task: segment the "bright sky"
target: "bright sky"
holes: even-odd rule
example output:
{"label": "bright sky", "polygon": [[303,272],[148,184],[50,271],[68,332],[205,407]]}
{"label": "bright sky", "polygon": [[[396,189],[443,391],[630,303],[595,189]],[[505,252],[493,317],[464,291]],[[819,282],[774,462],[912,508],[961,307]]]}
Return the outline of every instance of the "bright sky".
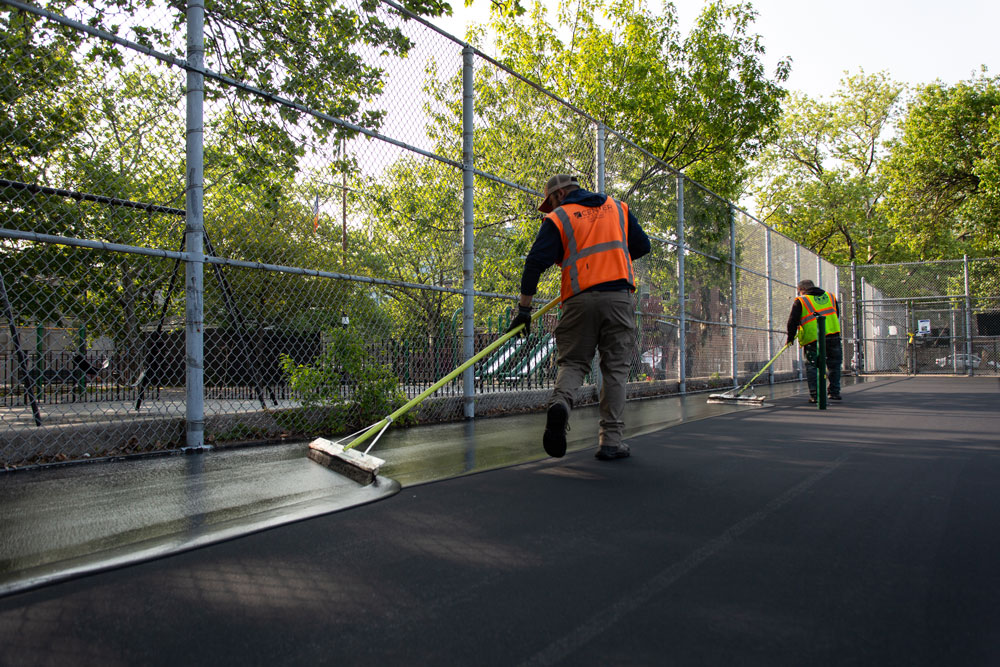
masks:
{"label": "bright sky", "polygon": [[[765,64],[771,74],[779,58],[789,56],[793,58],[792,73],[786,87],[816,97],[833,95],[845,70],[856,73],[860,67],[869,73],[886,70],[892,79],[914,85],[940,79],[948,84],[969,78],[985,63],[993,76],[1000,73],[1000,47],[997,32],[1000,27],[1000,0],[836,0],[832,2],[811,2],[807,0],[750,0],[758,13],[754,31],[761,35],[767,52]],[[476,0],[471,8],[466,9],[462,0],[453,0],[454,17],[436,21],[441,27],[461,38],[469,21],[482,22],[490,0]],[[686,35],[704,0],[675,0],[682,34]],[[658,0],[653,0],[649,6],[659,6]]]}

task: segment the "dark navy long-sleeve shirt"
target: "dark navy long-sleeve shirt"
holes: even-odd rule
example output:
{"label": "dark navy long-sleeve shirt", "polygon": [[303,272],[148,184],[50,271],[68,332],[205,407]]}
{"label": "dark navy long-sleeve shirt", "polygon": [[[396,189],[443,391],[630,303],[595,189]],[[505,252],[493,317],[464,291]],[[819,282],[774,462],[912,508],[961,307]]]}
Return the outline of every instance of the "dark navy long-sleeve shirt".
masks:
{"label": "dark navy long-sleeve shirt", "polygon": [[[562,260],[564,253],[561,235],[557,226],[546,218],[542,223],[527,257],[522,275],[520,291],[523,295],[531,296],[535,294],[540,276],[546,269]],[[628,246],[630,257],[634,260],[647,254],[651,248],[649,238],[630,209],[628,216]],[[607,196],[582,189],[578,189],[569,193],[562,204],[577,204],[588,207],[599,207],[605,203]],[[625,278],[595,285],[585,291],[618,290],[628,288],[629,284]]]}

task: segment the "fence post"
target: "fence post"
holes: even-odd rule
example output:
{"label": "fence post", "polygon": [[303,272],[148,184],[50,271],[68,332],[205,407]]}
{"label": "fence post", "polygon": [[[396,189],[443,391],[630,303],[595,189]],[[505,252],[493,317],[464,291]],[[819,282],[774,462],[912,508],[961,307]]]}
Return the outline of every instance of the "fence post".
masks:
{"label": "fence post", "polygon": [[677,231],[678,243],[677,247],[678,257],[677,261],[678,281],[678,299],[679,321],[678,345],[679,393],[686,393],[686,301],[684,263],[685,244],[684,229],[684,184],[685,178],[683,174],[677,174]]}
{"label": "fence post", "polygon": [[[861,356],[864,360],[862,368],[867,370],[867,345],[868,317],[865,309],[866,299],[866,282],[864,277],[861,277],[859,291],[861,296],[860,313],[860,326],[859,339],[861,347]],[[873,358],[878,358],[873,349]]]}
{"label": "fence post", "polygon": [[[773,336],[774,329],[773,306],[773,277],[772,254],[772,246],[771,231],[769,227],[765,227],[765,256],[766,266],[765,270],[767,283],[766,290],[767,324],[767,360],[773,359],[774,353],[774,343]],[[769,384],[774,385],[774,367],[772,363],[768,370],[768,378]]]}
{"label": "fence post", "polygon": [[[596,186],[599,193],[605,193],[605,127],[603,123],[598,122],[596,128],[596,143],[595,152],[596,174]],[[591,373],[594,379],[594,383],[599,393],[603,389],[603,378],[600,365],[600,353],[596,352],[591,362]]]}
{"label": "fence post", "polygon": [[[26,397],[31,406],[35,425],[42,426],[42,419],[36,395],[36,386],[28,362],[28,358],[21,344],[12,306],[7,293],[2,271],[0,273],[0,299],[3,309],[3,315],[7,320],[11,341],[14,347],[19,379],[23,386]],[[11,384],[14,385],[14,377],[12,373]]]}
{"label": "fence post", "polygon": [[[801,260],[800,253],[801,247],[797,242],[795,245],[795,293],[797,296],[797,288],[799,283],[802,279],[801,272]],[[798,381],[805,379],[804,364],[804,359],[801,346],[795,345],[798,370]]]}
{"label": "fence post", "polygon": [[[464,229],[463,252],[463,362],[475,356],[474,315],[474,138],[474,53],[472,47],[466,45],[463,49],[463,103],[462,107],[463,127],[463,215]],[[475,393],[474,368],[471,366],[463,372],[463,393],[464,415],[466,419],[473,419],[475,415]]]}
{"label": "fence post", "polygon": [[596,130],[596,161],[597,183],[597,191],[602,194],[605,193],[605,144],[606,140],[604,123],[598,122]]}
{"label": "fence post", "polygon": [[86,325],[81,325],[78,330],[77,349],[77,355],[81,362],[80,364],[74,363],[74,371],[75,389],[82,399],[85,395],[87,386],[87,375],[81,367],[81,365],[87,363],[86,358],[87,353],[86,336]]}
{"label": "fence post", "polygon": [[973,348],[971,326],[971,304],[970,289],[969,260],[967,255],[963,255],[964,275],[965,317],[966,353],[966,368],[968,377],[975,373],[972,364],[972,354]]}
{"label": "fence post", "polygon": [[912,375],[916,373],[915,345],[909,345],[909,333],[916,329],[915,315],[916,315],[912,300],[908,300],[904,302],[904,318],[906,329],[908,343],[907,348],[906,360],[907,374]]}
{"label": "fence post", "polygon": [[862,356],[862,350],[860,345],[859,326],[859,313],[860,303],[857,285],[856,264],[852,261],[850,267],[851,290],[852,310],[852,324],[854,349],[853,360],[854,371],[856,375],[861,375],[863,371]]}
{"label": "fence post", "polygon": [[816,317],[818,335],[817,342],[816,384],[818,409],[823,410],[827,409],[827,380],[826,357],[826,336],[825,315]]}
{"label": "fence post", "polygon": [[35,369],[40,387],[45,385],[44,375],[47,368],[47,362],[45,354],[47,352],[46,343],[46,334],[44,324],[40,323],[36,327],[36,360]]}
{"label": "fence post", "polygon": [[731,365],[733,384],[734,388],[739,386],[738,375],[737,322],[737,275],[736,252],[736,209],[731,203],[729,207],[730,215],[730,270],[731,292],[730,307],[731,329],[730,335],[731,353]]}
{"label": "fence post", "polygon": [[341,199],[342,209],[342,265],[346,270],[347,264],[347,253],[348,249],[347,230],[347,215],[348,195],[347,174],[346,161],[346,137],[341,139],[342,180],[341,178],[342,195]]}
{"label": "fence post", "polygon": [[[841,285],[840,267],[838,265],[834,265],[834,280],[838,310],[837,314],[840,321],[842,345],[842,356],[843,354],[843,340],[845,335],[844,324],[846,317],[843,313],[843,292]],[[841,371],[843,374],[843,359],[841,365]]]}
{"label": "fence post", "polygon": [[204,0],[190,0],[187,7],[187,59],[186,134],[187,190],[185,204],[186,220],[185,241],[188,257],[185,263],[186,286],[185,293],[186,369],[186,445],[188,449],[206,449],[204,441],[205,418],[204,413],[204,245],[203,189],[204,159],[204,74]]}
{"label": "fence post", "polygon": [[957,343],[957,328],[956,307],[952,304],[950,308],[950,329],[951,333],[950,338],[950,351],[952,362],[952,372],[957,375],[958,365],[958,351],[959,347]]}

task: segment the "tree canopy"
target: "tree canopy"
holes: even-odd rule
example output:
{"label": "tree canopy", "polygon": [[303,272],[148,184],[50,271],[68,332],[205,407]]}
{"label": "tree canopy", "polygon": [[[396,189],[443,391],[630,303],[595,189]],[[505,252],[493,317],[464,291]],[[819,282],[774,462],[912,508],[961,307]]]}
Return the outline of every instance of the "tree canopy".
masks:
{"label": "tree canopy", "polygon": [[909,91],[883,73],[849,75],[829,102],[795,94],[787,104],[781,119],[779,137],[764,153],[759,162],[756,202],[761,219],[833,262],[883,263],[1000,255],[1000,170],[1000,84],[984,71],[969,80],[950,85],[937,81]]}
{"label": "tree canopy", "polygon": [[767,147],[757,165],[758,180],[754,192],[760,219],[833,263],[891,261],[893,241],[886,226],[882,202],[885,188],[878,169],[888,150],[886,143],[899,112],[904,88],[883,72],[870,75],[860,72],[842,79],[841,87],[829,101],[812,99],[802,94],[794,94],[786,105],[782,115],[777,139]]}
{"label": "tree canopy", "polygon": [[893,143],[884,167],[887,192],[886,202],[888,223],[898,243],[909,256],[917,260],[960,257],[963,253],[975,256],[1000,256],[1000,97],[1000,77],[989,77],[985,70],[974,78],[951,85],[936,82],[920,87],[910,103],[898,137]]}
{"label": "tree canopy", "polygon": [[[752,31],[756,13],[749,3],[729,3],[719,0],[706,4],[687,37],[680,37],[675,6],[666,2],[654,12],[645,2],[585,0],[577,2],[562,1],[552,24],[543,6],[536,2],[527,16],[518,20],[496,15],[488,28],[494,33],[500,60],[517,72],[557,94],[631,140],[676,170],[680,170],[724,196],[735,197],[741,192],[747,163],[761,151],[778,117],[791,62],[783,60],[770,78],[760,61],[765,51],[762,39]],[[641,188],[643,178],[655,177],[657,169],[651,169],[631,184],[633,189]]]}
{"label": "tree canopy", "polygon": [[[685,168],[690,176],[703,178],[721,194],[740,192],[748,162],[759,152],[777,118],[789,64],[783,61],[773,78],[767,78],[760,62],[764,46],[751,29],[755,14],[749,4],[709,3],[685,40],[678,33],[675,8],[667,3],[656,13],[643,3],[585,1],[561,4],[553,23],[542,4],[534,3],[529,14],[499,7],[489,25],[473,28],[469,39],[478,45],[489,35],[495,39],[499,60],[532,83],[525,82],[493,67],[476,67],[474,80],[476,108],[474,148],[476,168],[537,189],[554,170],[580,174],[583,185],[596,189],[594,124],[535,87],[536,83],[614,129],[660,159],[653,159],[612,136],[608,139],[606,191],[625,200],[651,233],[672,237],[676,224],[676,170]],[[538,229],[537,198],[485,178],[476,179],[476,287],[481,290],[507,292],[515,291],[523,260]],[[434,61],[428,69],[426,88],[430,98],[428,131],[436,153],[458,159],[461,155],[461,72],[447,73]],[[442,200],[431,191],[445,188],[444,179],[419,178],[419,165],[399,163],[383,180],[411,184],[409,195],[415,206]],[[698,248],[715,252],[728,230],[728,212],[704,216],[707,225],[692,226],[690,238]],[[447,212],[438,206],[408,214],[413,221],[432,216],[457,239],[461,233],[461,211],[456,198]],[[542,282],[540,295],[556,288],[554,283]],[[696,216],[697,200],[692,198],[690,216]],[[668,256],[657,276],[672,265]],[[378,210],[365,212],[380,218]]]}
{"label": "tree canopy", "polygon": [[[28,12],[5,7],[0,13],[0,54],[5,76],[0,88],[0,178],[184,210],[183,72],[166,68],[131,51],[59,25]],[[328,0],[282,3],[223,1],[206,6],[206,66],[362,127],[378,128],[384,113],[374,104],[382,93],[384,71],[374,62],[405,56],[413,46],[389,8],[371,0],[352,6]],[[295,235],[275,231],[299,229],[309,214],[300,180],[306,150],[345,133],[334,125],[281,110],[266,99],[209,82],[206,91],[206,226],[221,253],[232,258],[329,268],[329,257]],[[118,338],[158,316],[172,263],[119,261],[55,245],[5,242],[0,249],[6,267],[8,290],[18,296],[17,319],[67,323],[75,318],[98,319]],[[137,208],[90,204],[7,186],[0,194],[7,227],[176,250],[182,235],[183,219],[169,215],[149,215]],[[185,5],[162,0],[80,2],[53,0],[43,7],[161,51],[182,55]],[[245,291],[242,311],[265,321],[289,312],[279,290],[262,285]],[[418,14],[434,16],[449,10],[443,2],[419,0],[402,4]],[[217,289],[205,304],[224,321],[233,319],[215,299]]]}

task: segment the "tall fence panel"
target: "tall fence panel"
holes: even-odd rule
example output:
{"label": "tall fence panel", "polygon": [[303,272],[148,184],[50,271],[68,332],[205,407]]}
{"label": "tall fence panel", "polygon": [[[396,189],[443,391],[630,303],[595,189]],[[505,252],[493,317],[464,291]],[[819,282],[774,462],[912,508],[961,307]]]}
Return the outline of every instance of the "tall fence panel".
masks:
{"label": "tall fence panel", "polygon": [[844,309],[851,324],[845,331],[845,351],[853,351],[853,365],[860,374],[926,374],[995,375],[1000,371],[1000,360],[997,356],[1000,335],[1000,258],[966,259],[961,260],[841,267],[841,290],[844,297]]}
{"label": "tall fence panel", "polygon": [[[139,14],[81,2],[60,14],[14,0],[0,0],[4,114],[0,122],[0,245],[4,334],[0,339],[0,461],[7,466],[229,443],[343,434],[376,421],[502,335],[511,319],[524,260],[539,228],[540,188],[553,172],[575,172],[583,186],[626,201],[652,239],[652,252],[636,263],[636,345],[630,376],[630,399],[731,386],[749,379],[784,344],[784,324],[798,278],[812,277],[829,290],[837,288],[837,270],[640,148],[636,143],[461,40],[443,33],[393,2],[343,4],[301,26],[294,13],[264,10],[249,24],[218,6],[151,4]],[[414,416],[424,422],[537,409],[543,406],[556,374],[553,311],[526,338],[509,342],[429,398]],[[787,353],[760,382],[800,378],[795,356]],[[541,304],[559,294],[558,269],[544,273],[536,299]],[[596,402],[600,380],[596,366],[579,395],[579,404]],[[296,29],[309,39],[286,39]]]}

